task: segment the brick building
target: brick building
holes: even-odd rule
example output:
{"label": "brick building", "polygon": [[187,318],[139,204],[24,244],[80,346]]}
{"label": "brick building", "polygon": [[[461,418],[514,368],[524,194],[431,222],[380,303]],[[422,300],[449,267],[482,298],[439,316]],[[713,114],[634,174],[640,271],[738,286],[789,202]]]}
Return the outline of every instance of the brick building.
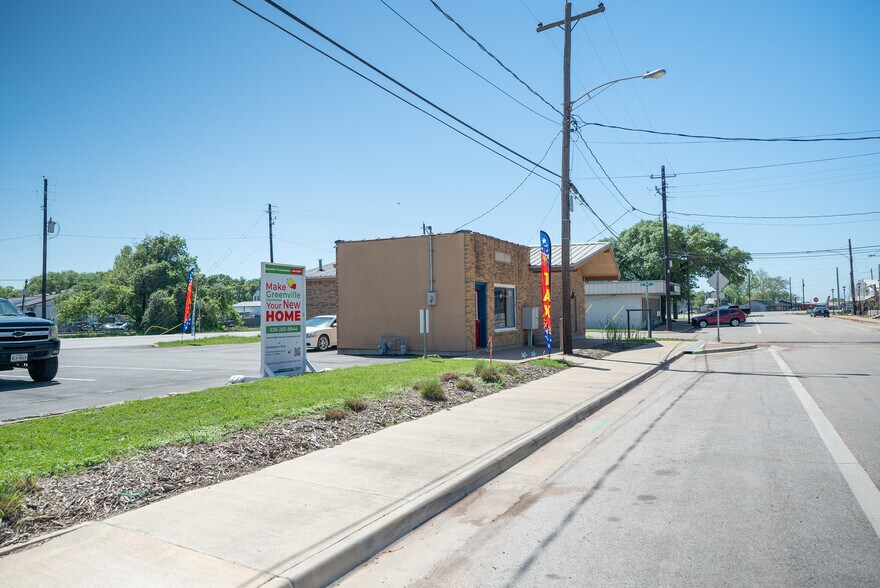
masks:
{"label": "brick building", "polygon": [[[523,309],[540,305],[540,267],[532,262],[532,248],[470,231],[452,233],[360,241],[337,241],[338,345],[341,352],[377,352],[382,337],[388,335],[405,338],[410,353],[422,353],[425,341],[419,331],[419,310],[429,308],[430,330],[427,340],[427,353],[458,354],[486,347],[491,336],[494,347],[518,346],[527,342],[529,331],[523,328]],[[583,282],[587,279],[618,279],[619,273],[610,243],[572,245],[572,287],[579,330],[583,329]],[[554,327],[558,329],[559,265],[557,260],[552,279]]]}
{"label": "brick building", "polygon": [[307,290],[307,318],[322,315],[337,315],[337,287],[336,264],[332,263],[325,264],[320,259],[318,267],[306,270],[305,275]]}

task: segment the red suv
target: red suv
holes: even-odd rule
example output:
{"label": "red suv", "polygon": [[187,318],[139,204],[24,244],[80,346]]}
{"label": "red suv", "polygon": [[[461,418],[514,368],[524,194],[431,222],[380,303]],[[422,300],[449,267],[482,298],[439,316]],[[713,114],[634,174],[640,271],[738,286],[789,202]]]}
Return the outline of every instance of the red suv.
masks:
{"label": "red suv", "polygon": [[746,321],[746,315],[740,308],[727,307],[723,307],[718,311],[712,311],[706,314],[693,317],[691,322],[694,327],[704,328],[709,325],[716,325],[716,317],[721,324],[728,324],[734,327]]}

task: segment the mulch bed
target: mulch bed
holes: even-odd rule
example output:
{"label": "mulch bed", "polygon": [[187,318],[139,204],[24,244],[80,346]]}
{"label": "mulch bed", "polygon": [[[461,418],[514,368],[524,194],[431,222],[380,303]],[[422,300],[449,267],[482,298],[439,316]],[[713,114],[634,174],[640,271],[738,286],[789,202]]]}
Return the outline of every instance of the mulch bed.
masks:
{"label": "mulch bed", "polygon": [[458,390],[454,381],[442,383],[448,400],[436,402],[428,401],[412,390],[370,402],[362,412],[348,411],[342,420],[329,420],[318,414],[274,424],[260,429],[232,432],[217,442],[167,446],[146,452],[131,458],[116,460],[72,474],[44,478],[37,481],[35,491],[26,495],[26,508],[17,521],[0,523],[0,547],[12,545],[83,522],[98,520],[189,490],[229,480],[296,457],[378,431],[391,425],[419,418],[440,410],[553,374],[559,371],[543,366],[522,364],[517,366],[519,376],[503,375],[503,383],[489,385],[474,377],[470,378],[474,385],[474,391]]}

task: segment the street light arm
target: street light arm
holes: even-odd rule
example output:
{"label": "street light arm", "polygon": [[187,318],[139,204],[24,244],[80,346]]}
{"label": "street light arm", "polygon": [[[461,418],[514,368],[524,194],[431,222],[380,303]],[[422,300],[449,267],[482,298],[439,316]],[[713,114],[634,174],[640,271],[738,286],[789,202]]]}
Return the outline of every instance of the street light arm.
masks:
{"label": "street light arm", "polygon": [[592,98],[591,94],[596,91],[622,81],[626,81],[636,79],[658,79],[664,76],[666,73],[666,69],[657,69],[641,75],[631,76],[612,80],[599,85],[586,92],[572,102],[573,110],[576,108],[575,104],[586,96],[588,100]]}

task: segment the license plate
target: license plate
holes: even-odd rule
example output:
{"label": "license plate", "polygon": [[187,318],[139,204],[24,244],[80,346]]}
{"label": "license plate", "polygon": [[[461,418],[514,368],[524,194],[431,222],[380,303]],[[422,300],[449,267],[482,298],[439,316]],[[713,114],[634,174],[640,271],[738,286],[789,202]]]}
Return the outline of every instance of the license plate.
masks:
{"label": "license plate", "polygon": [[11,354],[10,360],[13,362],[27,361],[28,357],[28,353],[20,353],[18,354]]}

